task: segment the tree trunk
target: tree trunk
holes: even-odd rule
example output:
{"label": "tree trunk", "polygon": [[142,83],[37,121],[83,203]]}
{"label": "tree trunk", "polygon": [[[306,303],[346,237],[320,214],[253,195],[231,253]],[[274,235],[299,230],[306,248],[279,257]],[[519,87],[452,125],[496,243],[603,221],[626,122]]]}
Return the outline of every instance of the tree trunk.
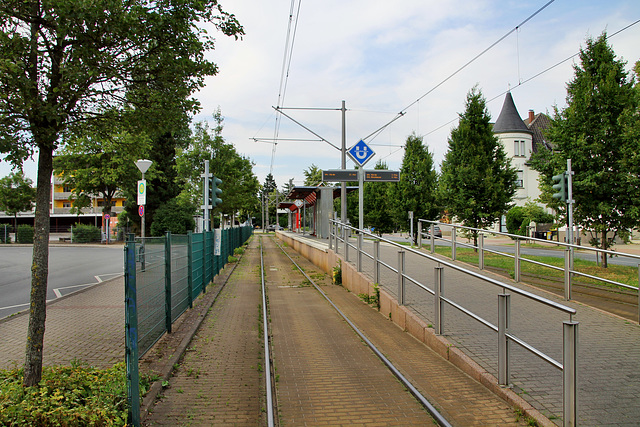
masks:
{"label": "tree trunk", "polygon": [[44,148],[40,146],[38,165],[38,171],[36,197],[35,224],[32,265],[32,277],[31,286],[30,309],[23,383],[24,387],[35,386],[40,382],[42,374],[43,348],[46,314],[46,303],[48,276],[49,237],[50,227],[50,221],[49,217],[50,209],[51,183],[53,148]]}

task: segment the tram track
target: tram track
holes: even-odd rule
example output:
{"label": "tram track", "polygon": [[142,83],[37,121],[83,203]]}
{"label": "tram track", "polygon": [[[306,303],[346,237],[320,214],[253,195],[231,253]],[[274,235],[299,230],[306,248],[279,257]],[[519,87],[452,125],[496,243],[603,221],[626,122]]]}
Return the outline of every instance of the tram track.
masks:
{"label": "tram track", "polygon": [[[435,423],[441,426],[447,426],[451,425],[443,415],[429,401],[410,380],[405,377],[401,372],[383,353],[331,299],[321,288],[311,276],[288,254],[286,250],[273,239],[265,240],[261,238],[260,246],[262,287],[263,297],[263,319],[265,366],[265,372],[271,372],[271,375],[266,375],[266,384],[268,406],[271,411],[269,426],[277,424],[275,417],[277,413],[275,399],[270,396],[272,387],[276,382],[275,371],[270,368],[271,364],[270,356],[272,347],[279,345],[277,335],[273,343],[268,320],[270,316],[277,316],[277,313],[270,313],[267,301],[268,286],[265,282],[264,244],[273,245],[273,252],[269,246],[270,256],[272,260],[277,256],[286,261],[280,265],[289,265],[291,269],[295,269],[329,305],[334,313],[353,330],[352,341],[362,341],[386,368],[406,389],[415,399],[420,406],[425,410]],[[287,287],[296,289],[295,285],[280,284],[281,289]],[[307,353],[306,349],[295,349],[299,352]],[[349,378],[342,378],[341,381],[349,381]],[[314,375],[324,375],[321,371]],[[318,369],[323,369],[322,365],[318,365]],[[274,365],[281,362],[275,360]],[[310,359],[308,363],[314,363]],[[281,416],[285,412],[284,407]],[[299,401],[303,400],[298,396]],[[277,354],[277,350],[272,353]]]}

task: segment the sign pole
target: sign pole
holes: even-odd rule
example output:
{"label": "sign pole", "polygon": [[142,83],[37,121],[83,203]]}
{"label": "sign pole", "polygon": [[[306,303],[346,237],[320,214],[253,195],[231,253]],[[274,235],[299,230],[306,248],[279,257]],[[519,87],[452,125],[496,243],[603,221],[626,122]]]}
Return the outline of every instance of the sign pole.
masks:
{"label": "sign pole", "polygon": [[359,229],[363,231],[363,204],[364,182],[364,168],[361,166],[359,169],[359,225]]}
{"label": "sign pole", "polygon": [[[343,99],[341,108],[342,114],[342,135],[341,158],[341,169],[344,170],[346,169],[346,109],[345,102]],[[341,220],[343,224],[346,223],[347,215],[347,199],[346,182],[341,182]]]}

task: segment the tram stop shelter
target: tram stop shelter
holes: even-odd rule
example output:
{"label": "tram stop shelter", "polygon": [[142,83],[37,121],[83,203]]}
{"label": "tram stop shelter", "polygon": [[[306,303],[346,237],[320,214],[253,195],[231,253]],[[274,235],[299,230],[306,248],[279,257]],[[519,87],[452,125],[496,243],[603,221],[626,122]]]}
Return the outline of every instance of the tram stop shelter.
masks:
{"label": "tram stop shelter", "polygon": [[[330,234],[329,221],[333,216],[333,203],[334,199],[340,197],[340,187],[310,186],[297,186],[292,188],[287,196],[288,201],[279,203],[278,208],[289,210],[289,227],[292,231],[297,232],[308,233],[317,237],[328,239]],[[358,187],[347,187],[347,193],[358,189]]]}

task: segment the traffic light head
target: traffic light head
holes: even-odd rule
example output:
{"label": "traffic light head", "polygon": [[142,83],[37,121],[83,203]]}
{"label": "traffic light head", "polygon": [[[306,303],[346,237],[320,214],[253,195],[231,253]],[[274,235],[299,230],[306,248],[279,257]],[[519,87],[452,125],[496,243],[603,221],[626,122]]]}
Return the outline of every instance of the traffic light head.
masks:
{"label": "traffic light head", "polygon": [[556,175],[552,177],[554,183],[552,188],[556,191],[552,197],[564,202],[566,202],[568,198],[567,189],[568,191],[567,180],[567,175],[565,171],[560,174]]}
{"label": "traffic light head", "polygon": [[222,193],[222,189],[218,188],[222,184],[222,180],[214,176],[209,178],[209,197],[210,205],[214,208],[219,205],[223,202],[219,197]]}

